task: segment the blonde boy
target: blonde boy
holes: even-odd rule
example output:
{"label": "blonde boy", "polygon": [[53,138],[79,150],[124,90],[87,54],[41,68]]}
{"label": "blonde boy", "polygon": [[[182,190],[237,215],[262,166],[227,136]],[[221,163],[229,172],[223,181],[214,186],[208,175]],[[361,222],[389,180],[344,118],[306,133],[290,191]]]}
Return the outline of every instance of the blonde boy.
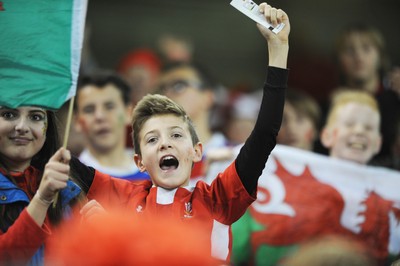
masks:
{"label": "blonde boy", "polygon": [[322,131],[321,136],[322,145],[329,149],[329,156],[352,161],[362,164],[367,164],[375,154],[379,152],[382,140],[380,132],[380,115],[378,105],[374,97],[364,91],[343,89],[338,91],[334,96],[332,101],[331,108],[328,114],[327,122]]}

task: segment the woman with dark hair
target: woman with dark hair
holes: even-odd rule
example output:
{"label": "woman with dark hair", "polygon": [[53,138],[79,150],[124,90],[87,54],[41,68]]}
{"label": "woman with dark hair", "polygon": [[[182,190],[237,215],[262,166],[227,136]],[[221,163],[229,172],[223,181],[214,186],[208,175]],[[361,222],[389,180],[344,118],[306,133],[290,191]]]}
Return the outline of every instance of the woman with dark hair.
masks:
{"label": "woman with dark hair", "polygon": [[[73,205],[82,191],[78,185],[69,180],[69,168],[70,153],[64,149],[59,150],[59,140],[54,112],[38,107],[30,106],[15,108],[0,106],[0,265],[42,265],[44,256],[44,245],[51,232],[51,228],[58,224],[65,215],[71,214]],[[60,190],[57,203],[54,208],[50,207],[57,190]]]}

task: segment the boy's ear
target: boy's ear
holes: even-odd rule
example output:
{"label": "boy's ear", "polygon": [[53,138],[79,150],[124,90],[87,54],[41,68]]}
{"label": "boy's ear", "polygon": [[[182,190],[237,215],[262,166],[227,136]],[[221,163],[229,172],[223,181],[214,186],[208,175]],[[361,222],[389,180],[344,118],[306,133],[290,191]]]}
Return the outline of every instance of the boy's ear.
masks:
{"label": "boy's ear", "polygon": [[321,132],[320,137],[321,142],[325,148],[329,148],[328,149],[332,147],[334,141],[334,137],[333,130],[327,127],[324,127]]}
{"label": "boy's ear", "polygon": [[134,160],[137,166],[140,171],[141,172],[145,172],[146,170],[146,168],[143,163],[141,156],[138,154],[134,154]]}
{"label": "boy's ear", "polygon": [[194,145],[194,149],[195,153],[194,155],[193,162],[198,162],[202,160],[203,152],[203,147],[201,142],[198,142],[198,143]]}

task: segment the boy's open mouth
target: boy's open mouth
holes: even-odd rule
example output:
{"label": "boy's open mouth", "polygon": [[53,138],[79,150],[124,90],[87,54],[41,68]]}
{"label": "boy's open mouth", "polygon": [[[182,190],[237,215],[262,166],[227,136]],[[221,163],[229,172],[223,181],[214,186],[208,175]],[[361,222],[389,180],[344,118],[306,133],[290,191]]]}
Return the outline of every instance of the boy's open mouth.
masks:
{"label": "boy's open mouth", "polygon": [[162,170],[166,170],[175,169],[179,166],[179,161],[174,156],[170,155],[166,155],[160,159],[160,161],[159,165]]}
{"label": "boy's open mouth", "polygon": [[347,143],[347,146],[351,148],[351,149],[358,150],[362,151],[367,149],[367,147],[366,143],[359,141],[352,141]]}

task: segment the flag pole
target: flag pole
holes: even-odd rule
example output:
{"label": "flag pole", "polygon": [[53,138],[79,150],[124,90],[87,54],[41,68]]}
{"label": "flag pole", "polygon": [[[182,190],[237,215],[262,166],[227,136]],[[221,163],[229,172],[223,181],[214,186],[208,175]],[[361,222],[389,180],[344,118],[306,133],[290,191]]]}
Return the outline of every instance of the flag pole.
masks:
{"label": "flag pole", "polygon": [[70,129],[71,122],[72,118],[74,102],[75,98],[75,96],[72,96],[70,100],[69,108],[68,113],[65,130],[64,135],[63,148],[67,148],[68,141]]}
{"label": "flag pole", "polygon": [[[67,148],[68,141],[70,129],[71,122],[72,120],[73,108],[74,104],[75,96],[72,96],[70,100],[67,118],[66,125],[64,131],[64,133],[63,148]],[[58,190],[55,195],[54,195],[52,207],[54,208],[56,207],[59,194]]]}

